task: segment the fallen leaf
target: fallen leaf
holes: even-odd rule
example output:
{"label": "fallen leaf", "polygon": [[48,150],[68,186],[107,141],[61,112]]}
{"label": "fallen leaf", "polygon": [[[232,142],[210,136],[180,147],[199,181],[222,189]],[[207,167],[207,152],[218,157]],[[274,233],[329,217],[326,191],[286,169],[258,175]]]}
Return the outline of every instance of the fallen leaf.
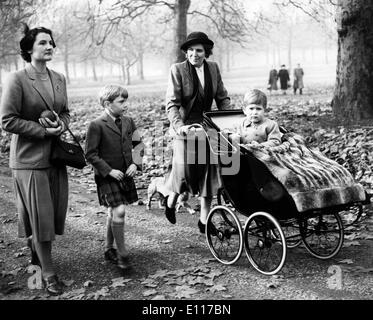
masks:
{"label": "fallen leaf", "polygon": [[340,260],[339,263],[341,263],[352,264],[353,262],[353,260],[351,259],[343,259],[345,260]]}
{"label": "fallen leaf", "polygon": [[152,290],[147,290],[142,293],[144,295],[142,296],[148,297],[148,296],[156,294],[158,292],[154,289],[150,289]]}
{"label": "fallen leaf", "polygon": [[165,300],[165,296],[163,295],[157,295],[150,300]]}
{"label": "fallen leaf", "polygon": [[176,287],[176,293],[175,297],[180,299],[185,298],[191,298],[191,295],[198,293],[199,291],[190,287],[186,285],[181,285],[183,286]]}
{"label": "fallen leaf", "polygon": [[93,296],[94,300],[98,300],[100,297],[104,297],[109,295],[109,291],[110,291],[108,287],[103,287],[103,288],[99,290],[94,293],[93,292]]}
{"label": "fallen leaf", "polygon": [[146,287],[154,288],[158,286],[159,283],[157,281],[156,283],[154,279],[149,279],[149,278],[145,280],[140,283],[142,284]]}
{"label": "fallen leaf", "polygon": [[63,293],[61,296],[58,296],[62,299],[77,300],[80,300],[84,298],[85,296],[85,288],[81,288],[79,289],[78,289]]}
{"label": "fallen leaf", "polygon": [[209,291],[213,293],[222,291],[226,291],[227,290],[225,286],[224,288],[224,286],[219,284],[220,285],[215,285],[207,289],[207,291]]}
{"label": "fallen leaf", "polygon": [[345,247],[356,246],[360,246],[360,242],[355,240],[353,241],[346,242],[342,245]]}
{"label": "fallen leaf", "polygon": [[89,280],[85,282],[84,282],[83,286],[86,287],[91,287],[93,285],[93,281]]}
{"label": "fallen leaf", "polygon": [[112,279],[112,282],[111,287],[115,288],[117,287],[121,287],[126,286],[124,285],[132,280],[130,279],[125,279],[122,277],[118,277],[120,278],[116,278]]}

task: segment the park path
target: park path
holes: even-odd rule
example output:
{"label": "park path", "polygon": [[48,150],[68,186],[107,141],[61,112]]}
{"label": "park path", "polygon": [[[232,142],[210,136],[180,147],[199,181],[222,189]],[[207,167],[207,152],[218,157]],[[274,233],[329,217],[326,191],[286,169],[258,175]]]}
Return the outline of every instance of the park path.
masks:
{"label": "park path", "polygon": [[[373,299],[373,240],[367,239],[345,241],[345,248],[334,258],[325,262],[312,257],[301,247],[290,250],[283,270],[276,276],[269,277],[260,274],[250,267],[244,253],[238,262],[230,266],[224,266],[214,260],[196,226],[198,218],[185,212],[178,214],[176,226],[169,224],[160,209],[146,211],[144,204],[128,206],[126,221],[127,238],[135,271],[122,277],[113,266],[105,264],[103,260],[104,234],[106,215],[98,205],[95,193],[88,189],[85,185],[70,181],[70,192],[69,207],[65,235],[56,239],[54,254],[57,271],[68,286],[60,299],[113,299],[117,300],[152,299],[230,300],[297,299],[315,300],[320,299]],[[31,276],[27,272],[29,252],[23,239],[17,239],[16,211],[13,202],[12,183],[9,170],[3,163],[0,169],[0,276],[0,299],[8,300],[17,299],[57,299],[48,296],[41,290],[30,290],[27,286],[27,279]],[[328,289],[328,268],[332,265],[340,265],[343,271],[343,286],[341,290]],[[358,232],[373,232],[373,218],[368,215]],[[140,196],[145,201],[145,190],[139,190]]]}

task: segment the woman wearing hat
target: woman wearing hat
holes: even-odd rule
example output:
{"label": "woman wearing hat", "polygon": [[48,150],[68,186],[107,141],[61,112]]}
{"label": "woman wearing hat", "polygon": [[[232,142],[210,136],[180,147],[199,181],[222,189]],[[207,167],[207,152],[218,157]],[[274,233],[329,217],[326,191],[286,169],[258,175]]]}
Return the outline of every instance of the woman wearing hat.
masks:
{"label": "woman wearing hat", "polygon": [[194,139],[194,124],[202,124],[204,112],[211,110],[213,100],[215,100],[218,109],[227,109],[230,104],[230,99],[224,86],[218,65],[214,62],[205,60],[212,54],[213,43],[204,32],[191,32],[180,48],[186,53],[186,61],[171,65],[166,96],[166,110],[170,124],[170,133],[174,137],[172,167],[167,185],[172,192],[167,198],[165,215],[172,224],[176,223],[175,212],[175,205],[179,194],[185,191],[195,194],[199,194],[201,198],[200,218],[198,224],[201,233],[205,233],[205,226],[213,195],[217,193],[220,183],[217,164],[209,164],[209,148],[206,139],[202,143],[206,145],[201,149],[201,144],[198,145],[198,151],[206,153],[205,161],[189,161],[184,158],[187,154],[195,153],[194,160],[204,158],[198,156],[197,150],[189,148],[194,144],[187,143],[188,139]]}

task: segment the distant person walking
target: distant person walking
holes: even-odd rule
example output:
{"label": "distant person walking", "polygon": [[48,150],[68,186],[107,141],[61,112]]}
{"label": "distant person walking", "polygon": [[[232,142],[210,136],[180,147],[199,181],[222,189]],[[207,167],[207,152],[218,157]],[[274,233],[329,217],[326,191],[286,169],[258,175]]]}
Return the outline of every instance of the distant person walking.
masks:
{"label": "distant person walking", "polygon": [[272,68],[269,73],[268,88],[268,89],[270,92],[271,95],[272,90],[278,90],[277,82],[278,80],[278,73],[274,66],[272,66]]}
{"label": "distant person walking", "polygon": [[299,63],[297,64],[297,68],[294,69],[294,83],[293,85],[294,93],[295,95],[298,88],[299,90],[300,95],[302,95],[302,90],[304,87],[303,80],[304,72]]}
{"label": "distant person walking", "polygon": [[290,79],[288,70],[286,69],[284,64],[280,66],[282,67],[281,68],[278,73],[278,77],[280,80],[280,87],[284,95],[286,94],[286,90],[288,89],[289,85],[289,83]]}

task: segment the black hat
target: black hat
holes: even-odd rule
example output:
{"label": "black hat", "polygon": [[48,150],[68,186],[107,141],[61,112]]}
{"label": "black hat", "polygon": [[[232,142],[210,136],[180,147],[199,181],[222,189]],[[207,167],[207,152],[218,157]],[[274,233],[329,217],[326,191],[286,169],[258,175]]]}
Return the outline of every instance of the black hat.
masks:
{"label": "black hat", "polygon": [[186,41],[180,46],[181,50],[186,51],[187,51],[188,47],[194,44],[205,44],[213,46],[214,44],[214,42],[208,38],[208,37],[205,33],[201,32],[193,32],[188,35]]}

